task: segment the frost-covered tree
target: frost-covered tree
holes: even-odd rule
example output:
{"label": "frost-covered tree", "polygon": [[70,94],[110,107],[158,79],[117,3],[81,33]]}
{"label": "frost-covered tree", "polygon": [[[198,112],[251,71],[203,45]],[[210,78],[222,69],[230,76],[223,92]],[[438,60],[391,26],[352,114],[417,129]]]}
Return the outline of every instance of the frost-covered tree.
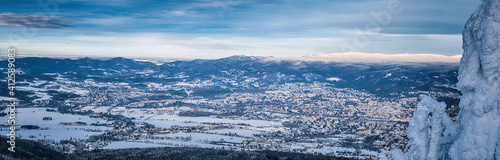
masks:
{"label": "frost-covered tree", "polygon": [[394,159],[438,159],[469,160],[473,159],[486,160],[500,159],[500,49],[500,0],[483,0],[483,4],[480,7],[471,17],[466,24],[463,34],[463,46],[464,52],[460,63],[458,88],[463,94],[460,101],[460,111],[458,116],[456,122],[452,123],[444,112],[443,104],[427,97],[420,102],[408,129],[408,137],[410,140],[406,149],[407,154],[400,150],[393,150],[388,153],[389,156],[381,154],[381,159],[387,159],[388,157]]}
{"label": "frost-covered tree", "polygon": [[[388,153],[392,159],[404,159],[427,160],[434,160],[447,158],[447,150],[451,143],[450,139],[456,136],[448,131],[453,130],[454,125],[450,118],[445,111],[447,105],[443,102],[439,102],[426,95],[419,103],[411,121],[408,128],[407,137],[410,139],[406,148],[407,153],[403,153],[399,148]],[[380,159],[383,159],[384,154]]]}
{"label": "frost-covered tree", "polygon": [[460,103],[461,110],[457,119],[458,133],[458,137],[451,147],[449,154],[452,159],[500,159],[500,139],[498,138],[500,134],[500,112],[499,108],[500,104],[500,29],[500,0],[484,0],[483,4],[471,17],[467,23],[463,34],[464,52],[459,70],[459,81],[457,85],[459,90],[463,93]]}

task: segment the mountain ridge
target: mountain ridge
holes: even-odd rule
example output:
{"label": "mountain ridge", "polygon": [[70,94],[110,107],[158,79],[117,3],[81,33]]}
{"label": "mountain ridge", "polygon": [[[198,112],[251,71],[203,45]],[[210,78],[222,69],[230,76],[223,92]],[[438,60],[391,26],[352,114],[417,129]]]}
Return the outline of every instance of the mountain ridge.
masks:
{"label": "mountain ridge", "polygon": [[[22,71],[19,77],[28,78],[54,79],[49,74],[57,74],[82,80],[94,77],[98,81],[110,81],[135,83],[143,81],[149,81],[161,83],[170,82],[195,81],[203,81],[210,80],[222,86],[251,89],[255,86],[269,85],[279,83],[303,82],[310,83],[315,81],[328,83],[334,86],[342,88],[351,88],[385,96],[392,94],[396,96],[423,90],[432,91],[432,90],[458,92],[455,85],[457,81],[458,63],[374,63],[352,62],[345,63],[341,62],[307,61],[268,61],[258,57],[236,56],[221,59],[209,60],[174,61],[158,65],[151,62],[138,61],[126,58],[116,58],[101,60],[89,58],[73,59],[61,59],[30,57],[17,59],[16,68]],[[7,61],[1,61],[2,66],[7,66]],[[142,72],[146,75],[138,75]],[[251,83],[248,79],[254,79]]]}

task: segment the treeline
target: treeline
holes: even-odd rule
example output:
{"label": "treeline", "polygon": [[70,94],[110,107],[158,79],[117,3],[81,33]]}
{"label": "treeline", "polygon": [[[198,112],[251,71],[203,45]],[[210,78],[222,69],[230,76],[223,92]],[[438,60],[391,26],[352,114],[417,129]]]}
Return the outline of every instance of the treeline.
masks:
{"label": "treeline", "polygon": [[300,153],[279,152],[275,151],[231,151],[218,149],[175,147],[163,147],[161,148],[139,148],[108,150],[101,150],[86,152],[77,152],[70,155],[66,158],[73,160],[102,159],[115,159],[119,160],[132,159],[165,160],[346,160],[349,158],[344,158],[321,155],[306,154]]}
{"label": "treeline", "polygon": [[281,152],[273,151],[231,151],[219,149],[199,148],[175,147],[147,148],[111,149],[107,150],[80,151],[70,154],[63,154],[55,151],[41,143],[29,140],[16,140],[16,145],[15,152],[10,152],[7,148],[11,146],[7,142],[7,137],[0,136],[1,143],[0,144],[0,159],[23,160],[29,160],[33,159],[38,160],[107,160],[140,160],[144,159],[151,160],[346,160],[350,158],[345,158],[322,155],[318,155],[298,153]]}
{"label": "treeline", "polygon": [[15,152],[12,152],[7,149],[12,146],[6,142],[9,140],[6,137],[0,136],[0,159],[4,159],[9,160],[7,159],[18,160],[33,160],[31,159],[38,160],[61,160],[65,159],[66,155],[53,150],[49,147],[42,144],[38,142],[28,140],[18,139],[15,140]]}
{"label": "treeline", "polygon": [[206,117],[208,116],[215,115],[217,114],[209,112],[197,111],[187,111],[185,112],[181,112],[178,114],[179,116],[192,117]]}

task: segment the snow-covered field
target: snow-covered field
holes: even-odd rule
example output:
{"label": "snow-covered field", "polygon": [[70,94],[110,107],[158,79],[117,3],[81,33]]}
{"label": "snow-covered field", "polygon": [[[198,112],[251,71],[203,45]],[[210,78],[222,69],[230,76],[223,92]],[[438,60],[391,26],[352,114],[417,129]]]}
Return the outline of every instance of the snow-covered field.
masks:
{"label": "snow-covered field", "polygon": [[191,147],[210,148],[219,148],[226,147],[228,146],[216,145],[210,144],[193,141],[188,141],[166,140],[135,140],[133,141],[121,141],[113,142],[102,148],[105,149],[111,149],[132,148],[141,148],[162,147]]}
{"label": "snow-covered field", "polygon": [[160,127],[168,128],[173,125],[186,126],[194,126],[203,125],[204,122],[209,123],[221,123],[240,124],[238,123],[248,124],[255,127],[259,127],[282,126],[281,122],[268,121],[260,120],[243,120],[227,119],[223,119],[207,117],[184,117],[173,114],[146,114],[141,111],[132,109],[127,111],[128,113],[121,114],[127,117],[132,117],[136,118],[136,121],[141,122],[146,122],[154,125]]}
{"label": "snow-covered field", "polygon": [[102,149],[115,149],[132,148],[144,148],[161,147],[165,147],[165,145],[158,144],[152,143],[142,143],[138,141],[137,142],[131,141],[120,141],[116,142],[113,142],[108,145]]}
{"label": "snow-covered field", "polygon": [[[17,108],[16,121],[16,125],[18,129],[23,125],[38,125],[41,129],[30,130],[22,129],[16,132],[16,134],[24,139],[52,139],[58,141],[72,138],[85,139],[92,135],[102,134],[106,130],[111,128],[103,126],[91,126],[90,123],[106,123],[106,121],[102,119],[91,118],[87,116],[66,114],[62,114],[58,112],[49,112],[45,110],[48,108]],[[58,124],[61,122],[84,122],[88,124],[84,126],[78,126],[64,125]],[[3,116],[5,117],[0,117],[0,124],[8,125],[8,116]],[[4,135],[8,134],[8,127],[3,127],[5,128],[1,128],[0,134]],[[43,120],[43,117],[51,117],[53,120]],[[101,132],[87,131],[89,130],[101,130]],[[32,138],[30,136],[35,136]]]}
{"label": "snow-covered field", "polygon": [[255,133],[256,134],[260,134],[265,132],[243,129],[221,129],[219,130],[207,130],[207,132],[212,133],[218,133],[223,134],[230,133],[235,134],[235,133],[241,136],[249,137],[253,137]]}
{"label": "snow-covered field", "polygon": [[[49,139],[57,141],[63,140],[67,140],[73,138],[82,139],[86,139],[90,136],[92,135],[96,135],[104,133],[105,132],[89,132],[79,129],[77,129],[69,127],[62,129],[37,130],[21,130],[16,132],[16,136],[17,135],[23,139],[37,140],[38,139]],[[8,129],[3,127],[1,132],[0,130],[0,134],[5,135],[9,134],[8,133]],[[35,137],[30,137],[30,136],[34,136]]]}
{"label": "snow-covered field", "polygon": [[[324,147],[320,149],[313,148],[309,148],[305,151],[311,153],[315,152],[324,154],[333,153],[336,155],[340,155],[338,153],[346,152],[350,152],[355,153],[356,151],[356,150],[352,148],[334,147]],[[361,149],[361,154],[367,155],[371,155],[375,156],[379,154],[379,153],[375,151],[371,151],[363,149]]]}
{"label": "snow-covered field", "polygon": [[179,137],[189,137],[193,138],[191,140],[192,142],[201,141],[222,141],[227,142],[240,143],[244,141],[245,140],[244,138],[229,136],[219,135],[215,134],[195,133],[175,133],[173,134],[157,135],[157,137],[168,137],[172,138]]}

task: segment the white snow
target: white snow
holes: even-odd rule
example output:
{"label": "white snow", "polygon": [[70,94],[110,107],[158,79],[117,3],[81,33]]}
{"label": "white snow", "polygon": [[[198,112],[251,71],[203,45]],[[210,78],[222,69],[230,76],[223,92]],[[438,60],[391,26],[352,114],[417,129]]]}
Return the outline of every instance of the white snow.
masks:
{"label": "white snow", "polygon": [[315,54],[301,57],[269,57],[262,59],[265,61],[280,61],[284,60],[301,61],[312,61],[335,62],[439,62],[454,63],[459,62],[461,57],[460,55],[452,56],[447,56],[436,54],[394,54],[372,53],[350,52],[343,53],[331,53],[327,54],[323,53],[319,54]]}
{"label": "white snow", "polygon": [[[20,130],[16,132],[16,135],[22,138],[23,139],[35,140],[42,139],[51,139],[57,141],[63,140],[67,140],[72,138],[83,139],[87,139],[92,135],[97,135],[106,133],[104,132],[88,132],[79,126],[74,126],[62,127],[63,126],[56,128],[50,128],[47,130],[39,130],[41,129],[33,130]],[[1,128],[0,134],[5,135],[9,134],[9,132],[8,128]],[[30,136],[34,136],[35,137],[30,137]],[[100,127],[103,128],[105,127]]]}
{"label": "white snow", "polygon": [[223,140],[226,142],[240,143],[244,141],[245,140],[244,138],[229,136],[220,135],[214,134],[196,133],[173,133],[175,134],[156,135],[156,137],[168,137],[172,138],[179,137],[192,137],[192,142],[204,140],[202,141],[219,141]]}
{"label": "white snow", "polygon": [[336,77],[333,77],[325,79],[328,81],[336,81],[337,82],[343,80],[341,79]]}
{"label": "white snow", "polygon": [[0,101],[11,101],[13,99],[18,100],[15,98],[8,97],[0,96]]}
{"label": "white snow", "polygon": [[[453,123],[445,111],[447,105],[443,102],[439,102],[426,95],[419,103],[417,106],[417,110],[414,112],[413,117],[410,121],[407,133],[409,141],[405,149],[406,153],[399,149],[392,150],[388,153],[392,159],[400,160],[401,159],[424,160],[432,160],[443,159],[447,154],[448,149],[450,145],[450,139],[452,139],[456,136],[455,132],[448,132],[453,130],[455,130]],[[387,159],[383,153],[378,157],[382,159]],[[447,132],[444,130],[450,130]]]}
{"label": "white snow", "polygon": [[444,131],[447,126],[451,126],[452,122],[448,115],[445,113],[446,105],[444,102],[438,102],[430,97],[426,95],[417,106],[419,108],[415,112],[411,121],[408,128],[407,136],[410,140],[407,145],[408,155],[407,153],[408,158],[413,159],[432,160],[439,159],[439,157],[443,157],[445,151],[440,148],[445,141],[442,141],[442,135]]}
{"label": "white snow", "polygon": [[386,78],[392,76],[392,73],[389,73],[387,74],[382,78]]}
{"label": "white snow", "polygon": [[[252,126],[281,126],[281,122],[268,121],[260,120],[245,120],[229,119],[225,119],[206,117],[184,117],[172,114],[152,115],[145,114],[138,112],[139,113],[128,114],[124,114],[124,116],[131,117],[136,117],[136,121],[143,121],[155,125],[155,126],[168,128],[173,125],[181,125],[194,126],[203,125],[202,122],[211,123],[224,123],[237,124],[241,123],[248,124]],[[141,119],[140,116],[144,116],[145,119]]]}
{"label": "white snow", "polygon": [[[486,159],[500,159],[500,67],[500,38],[500,0],[483,0],[483,4],[471,17],[466,24],[463,34],[463,44],[464,52],[461,61],[459,72],[457,88],[462,92],[460,103],[460,110],[456,122],[452,123],[444,112],[444,104],[436,102],[427,96],[420,102],[408,129],[408,137],[410,141],[407,147],[407,153],[404,153],[400,150],[393,150],[389,152],[387,156],[383,154],[378,156],[382,159],[450,159],[457,160],[462,159],[466,160],[475,159],[485,160]],[[433,114],[429,119],[429,113]]]}
{"label": "white snow", "polygon": [[500,52],[499,48],[500,40],[497,36],[500,36],[500,1],[496,0],[483,0],[483,4],[472,16],[467,23],[463,34],[464,44],[464,52],[458,76],[459,81],[457,85],[459,90],[463,93],[460,103],[461,110],[456,122],[458,126],[458,137],[454,142],[450,149],[449,154],[452,159],[500,159],[500,141],[499,137],[500,131],[500,111],[499,107],[500,103]]}
{"label": "white snow", "polygon": [[[335,147],[325,147],[321,148],[318,148],[320,149],[314,148],[309,148],[305,151],[311,153],[317,152],[318,153],[327,154],[331,153],[338,156],[342,156],[343,155],[337,153],[340,152],[348,152],[355,153],[356,151],[357,150],[353,148]],[[361,149],[361,154],[368,155],[377,155],[377,152],[373,151],[365,150],[366,149]],[[298,149],[300,149],[299,147]]]}
{"label": "white snow", "polygon": [[165,147],[165,145],[158,144],[152,143],[146,143],[138,141],[137,142],[131,141],[120,141],[116,142],[113,142],[108,145],[102,149],[115,149],[132,148],[148,148],[161,147]]}
{"label": "white snow", "polygon": [[[67,114],[63,114],[56,112],[47,112],[46,109],[48,108],[16,108],[16,126],[18,129],[22,125],[36,125],[44,129],[28,130],[22,129],[16,132],[17,136],[22,136],[23,139],[29,139],[33,140],[40,139],[52,139],[57,141],[71,138],[86,139],[91,135],[103,134],[107,130],[112,128],[101,126],[93,126],[89,124],[94,123],[106,123],[106,121],[102,119],[98,118],[91,118],[87,116],[75,115]],[[89,125],[83,126],[78,126],[62,125],[58,123],[65,122],[78,122],[76,121],[84,122]],[[7,122],[8,116],[3,116],[5,117],[0,117],[0,124],[4,125],[9,126]],[[8,134],[8,127],[0,127],[0,134],[4,135]],[[43,117],[52,117],[54,120],[43,120]],[[88,130],[96,130],[100,130],[100,132],[93,132]],[[32,138],[28,136],[36,136]]]}
{"label": "white snow", "polygon": [[113,142],[102,148],[105,149],[111,149],[132,148],[142,148],[163,147],[191,147],[210,148],[216,148],[229,147],[227,146],[221,145],[217,145],[205,143],[193,141],[189,141],[169,140],[154,140],[148,139],[146,140],[139,140],[123,141],[119,141]]}
{"label": "white snow", "polygon": [[265,132],[251,130],[243,129],[221,129],[219,130],[207,130],[207,132],[212,133],[226,134],[227,133],[237,134],[241,136],[249,137],[253,137],[255,133],[256,134],[261,134]]}

